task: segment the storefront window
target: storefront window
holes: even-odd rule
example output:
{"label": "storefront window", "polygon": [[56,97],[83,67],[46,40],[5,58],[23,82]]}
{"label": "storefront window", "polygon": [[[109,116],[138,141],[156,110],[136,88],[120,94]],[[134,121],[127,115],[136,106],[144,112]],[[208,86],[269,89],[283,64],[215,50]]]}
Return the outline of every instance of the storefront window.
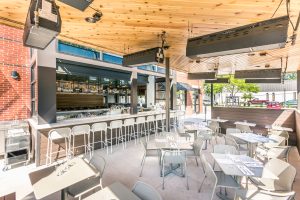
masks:
{"label": "storefront window", "polygon": [[100,53],[95,50],[78,45],[65,42],[61,41],[59,41],[58,44],[58,52],[65,53],[77,56],[86,58],[95,59],[99,60],[100,58]]}
{"label": "storefront window", "polygon": [[122,65],[123,59],[123,58],[119,56],[106,53],[101,54],[103,55],[103,61],[116,64]]}

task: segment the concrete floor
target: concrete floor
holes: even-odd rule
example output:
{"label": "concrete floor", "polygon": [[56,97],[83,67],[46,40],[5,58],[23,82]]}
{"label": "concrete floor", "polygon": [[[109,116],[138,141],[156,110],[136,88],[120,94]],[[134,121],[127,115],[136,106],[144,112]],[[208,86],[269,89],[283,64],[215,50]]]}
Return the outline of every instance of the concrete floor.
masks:
{"label": "concrete floor", "polygon": [[[188,158],[188,173],[190,190],[186,190],[186,182],[185,178],[176,176],[172,174],[167,176],[164,190],[162,190],[162,179],[159,174],[159,166],[157,157],[148,157],[145,163],[142,177],[139,177],[141,167],[140,165],[143,153],[142,146],[139,144],[135,145],[134,142],[129,142],[126,149],[123,149],[121,145],[113,148],[113,153],[107,155],[105,150],[95,150],[95,156],[103,156],[107,163],[103,179],[103,187],[107,186],[116,181],[118,181],[131,188],[137,180],[143,181],[155,187],[162,196],[164,200],[182,200],[209,199],[209,194],[211,190],[211,185],[208,183],[204,184],[201,194],[198,190],[200,183],[204,176],[201,167],[197,167],[195,160],[192,158]],[[34,164],[9,170],[5,172],[0,172],[0,181],[1,185],[0,190],[0,196],[13,192],[16,192],[16,196],[17,200],[27,200],[35,199],[33,194],[31,185],[28,176],[29,172],[35,169]],[[290,155],[290,161],[296,168],[300,170],[300,161],[298,152],[296,148],[293,148]],[[294,189],[300,192],[300,176],[298,172],[294,185]],[[61,194],[57,193],[50,196],[44,199],[51,200],[58,200]],[[211,144],[208,149],[204,151],[210,163],[212,163],[212,159],[210,155],[211,149]],[[229,196],[233,197],[233,191],[229,192]],[[221,137],[218,142],[224,142]],[[216,195],[214,199],[219,199]]]}

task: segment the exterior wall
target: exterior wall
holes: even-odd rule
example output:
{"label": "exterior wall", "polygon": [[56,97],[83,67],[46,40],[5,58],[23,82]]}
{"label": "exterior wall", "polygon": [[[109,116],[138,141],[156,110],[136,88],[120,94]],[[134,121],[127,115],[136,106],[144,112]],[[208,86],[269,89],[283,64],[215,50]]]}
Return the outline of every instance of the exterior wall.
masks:
{"label": "exterior wall", "polygon": [[[17,119],[19,120],[29,118],[30,116],[30,67],[29,63],[30,57],[30,49],[23,46],[22,38],[23,30],[17,29],[3,25],[0,25],[0,121],[5,121]],[[17,81],[11,77],[11,71],[17,71],[20,77]]]}
{"label": "exterior wall", "polygon": [[[201,90],[198,100],[199,102],[199,112],[202,112],[203,110],[203,100],[202,102],[203,95],[200,95],[204,93],[203,92],[202,81],[198,80],[189,80],[186,73],[177,72],[176,75],[177,82],[185,83],[191,86],[195,89],[197,89],[197,88]],[[194,113],[193,102],[193,91],[187,91],[186,102],[186,114],[189,115],[193,114]]]}

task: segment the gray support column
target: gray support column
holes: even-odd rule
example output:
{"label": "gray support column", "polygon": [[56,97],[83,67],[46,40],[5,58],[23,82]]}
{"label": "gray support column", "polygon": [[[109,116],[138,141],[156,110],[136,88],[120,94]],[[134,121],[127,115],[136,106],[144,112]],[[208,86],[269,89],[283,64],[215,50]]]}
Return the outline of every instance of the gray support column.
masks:
{"label": "gray support column", "polygon": [[137,72],[132,72],[131,81],[131,109],[130,113],[133,114],[137,114],[138,111],[137,106],[138,101],[137,84]]}
{"label": "gray support column", "polygon": [[56,73],[56,68],[38,66],[38,110],[37,108],[38,116],[38,124],[40,124],[55,123],[56,121]]}
{"label": "gray support column", "polygon": [[214,91],[213,83],[211,83],[211,109],[213,107],[213,103],[214,97],[213,92],[214,94],[213,89]]}
{"label": "gray support column", "polygon": [[177,108],[177,86],[176,73],[177,72],[173,71],[173,77],[171,91],[171,108],[172,110],[176,110]]}
{"label": "gray support column", "polygon": [[299,111],[300,109],[300,70],[298,70],[297,73],[297,103],[298,101],[297,107]]}
{"label": "gray support column", "polygon": [[166,57],[166,71],[165,76],[166,86],[165,95],[166,93],[165,99],[166,97],[165,101],[166,111],[166,131],[169,132],[170,130],[170,61],[169,57]]}

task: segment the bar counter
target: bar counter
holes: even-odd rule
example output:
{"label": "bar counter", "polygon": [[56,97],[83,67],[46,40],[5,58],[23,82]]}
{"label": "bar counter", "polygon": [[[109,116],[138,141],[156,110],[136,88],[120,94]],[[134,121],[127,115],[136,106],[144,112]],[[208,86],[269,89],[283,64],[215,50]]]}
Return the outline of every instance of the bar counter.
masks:
{"label": "bar counter", "polygon": [[[87,124],[91,126],[92,124],[102,122],[106,122],[108,123],[114,120],[122,120],[130,118],[143,117],[165,113],[163,109],[162,111],[148,111],[140,112],[136,114],[114,114],[94,117],[71,119],[64,120],[56,123],[48,124],[37,124],[36,120],[30,118],[28,121],[30,125],[34,146],[32,150],[32,153],[34,157],[35,162],[37,166],[45,164],[47,147],[48,138],[48,134],[51,129],[57,128],[68,127],[72,128],[74,126]],[[53,152],[58,150],[60,148],[64,148],[64,142],[58,144],[54,144],[53,148]],[[63,153],[58,154],[57,159],[61,158],[65,156],[63,151]],[[95,141],[101,139],[95,135]],[[83,143],[83,136],[82,139],[78,139]],[[174,110],[170,112],[175,112]]]}

